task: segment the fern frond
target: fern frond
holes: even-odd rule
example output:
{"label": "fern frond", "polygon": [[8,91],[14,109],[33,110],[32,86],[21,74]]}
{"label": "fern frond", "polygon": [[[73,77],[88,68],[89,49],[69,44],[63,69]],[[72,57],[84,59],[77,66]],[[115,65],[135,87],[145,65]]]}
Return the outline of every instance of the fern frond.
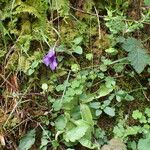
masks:
{"label": "fern frond", "polygon": [[30,6],[24,3],[21,4],[21,5],[17,7],[15,11],[13,13],[14,15],[22,13],[28,13],[36,17],[37,18],[41,18],[41,16],[36,9],[32,6]]}

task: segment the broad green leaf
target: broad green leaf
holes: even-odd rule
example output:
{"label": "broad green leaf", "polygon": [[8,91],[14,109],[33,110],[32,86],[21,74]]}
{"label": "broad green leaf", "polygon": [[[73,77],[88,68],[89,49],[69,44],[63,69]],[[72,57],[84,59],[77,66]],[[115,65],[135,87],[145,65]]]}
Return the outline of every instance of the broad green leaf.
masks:
{"label": "broad green leaf", "polygon": [[50,141],[50,139],[49,138],[51,134],[49,130],[43,130],[41,141],[40,148],[40,150],[47,150],[47,145]]}
{"label": "broad green leaf", "polygon": [[110,107],[106,107],[104,110],[105,113],[112,117],[116,116],[115,115],[115,109]]}
{"label": "broad green leaf", "polygon": [[52,106],[55,111],[59,111],[61,109],[62,105],[62,104],[61,100],[56,100],[53,104]]}
{"label": "broad green leaf", "polygon": [[35,129],[34,129],[30,131],[20,140],[18,150],[29,150],[34,143],[35,141]]}
{"label": "broad green leaf", "polygon": [[142,47],[142,45],[141,41],[138,41],[137,39],[129,37],[128,39],[127,37],[127,39],[123,41],[123,45],[122,46],[125,51],[129,52],[133,51],[137,49],[137,47]]}
{"label": "broad green leaf", "polygon": [[96,95],[94,94],[86,93],[88,94],[84,94],[80,95],[80,99],[82,103],[87,103],[93,101],[95,99]]}
{"label": "broad green leaf", "polygon": [[146,66],[147,65],[149,64],[149,60],[150,56],[148,55],[146,50],[144,48],[141,42],[134,38],[127,38],[123,43],[122,47],[123,47],[124,50],[128,52],[128,59],[133,67],[136,71],[137,73],[141,73],[144,69]]}
{"label": "broad green leaf", "polygon": [[98,93],[96,97],[97,98],[99,98],[107,95],[113,91],[113,87],[108,88],[108,86],[107,88],[105,84],[102,84],[100,87],[99,91],[98,89]]}
{"label": "broad green leaf", "polygon": [[144,139],[144,138],[139,140],[138,145],[138,150],[150,150],[150,134],[148,137]]}
{"label": "broad green leaf", "polygon": [[145,110],[145,114],[149,117],[150,117],[150,108],[146,108]]}
{"label": "broad green leaf", "polygon": [[95,113],[96,116],[100,116],[102,114],[102,110],[96,110]]}
{"label": "broad green leaf", "polygon": [[73,43],[77,45],[81,43],[83,39],[83,37],[78,37],[74,39],[73,42]]}
{"label": "broad green leaf", "polygon": [[55,124],[56,129],[60,131],[64,130],[64,129],[66,126],[67,122],[67,118],[63,115],[60,116],[56,119]]}
{"label": "broad green leaf", "polygon": [[99,102],[91,102],[90,105],[91,108],[95,109],[99,109],[101,105],[101,103]]}
{"label": "broad green leaf", "polygon": [[78,140],[83,137],[88,129],[88,126],[78,126],[74,128],[66,133],[65,140],[69,142],[69,141],[74,142],[77,140]]}
{"label": "broad green leaf", "polygon": [[85,96],[81,97],[81,101],[84,103],[87,103],[93,101],[95,99],[97,99],[107,95],[112,92],[114,88],[112,87],[114,86],[109,87],[109,88],[105,86],[107,85],[103,84],[102,84],[99,89],[96,93],[84,95]]}
{"label": "broad green leaf", "polygon": [[73,52],[74,52],[80,55],[84,52],[83,51],[81,47],[82,46],[77,46],[73,48]]}
{"label": "broad green leaf", "polygon": [[149,57],[147,53],[146,53],[144,49],[140,48],[135,49],[137,50],[131,51],[128,55],[128,59],[131,63],[131,64],[136,71],[137,73],[141,73],[149,62]]}
{"label": "broad green leaf", "polygon": [[150,0],[144,0],[145,5],[150,6]]}
{"label": "broad green leaf", "polygon": [[84,104],[80,104],[80,108],[82,119],[89,123],[91,126],[94,126],[94,123],[90,109],[88,106],[89,105]]}
{"label": "broad green leaf", "polygon": [[79,141],[81,145],[90,149],[94,149],[99,146],[95,144],[94,144],[89,140],[83,137],[83,139],[82,137]]}

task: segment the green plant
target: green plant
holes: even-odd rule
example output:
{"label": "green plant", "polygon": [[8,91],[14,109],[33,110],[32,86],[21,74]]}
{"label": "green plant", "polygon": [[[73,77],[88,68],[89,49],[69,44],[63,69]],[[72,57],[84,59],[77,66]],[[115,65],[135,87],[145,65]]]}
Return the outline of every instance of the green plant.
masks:
{"label": "green plant", "polygon": [[[102,1],[88,0],[14,0],[10,1],[6,0],[0,0],[0,63],[0,97],[1,101],[0,114],[0,149],[4,149],[16,147],[21,150],[34,148],[43,150],[50,149],[54,150],[59,149],[71,150],[84,148],[93,149],[112,150],[117,149],[124,150],[128,149],[137,150],[148,150],[150,138],[150,110],[148,106],[149,96],[149,68],[149,36],[148,32],[149,18],[150,13],[148,7],[148,0],[141,4],[130,1],[120,0],[106,0]],[[53,55],[51,56],[46,53],[53,49]],[[129,65],[133,66],[133,71]]]}

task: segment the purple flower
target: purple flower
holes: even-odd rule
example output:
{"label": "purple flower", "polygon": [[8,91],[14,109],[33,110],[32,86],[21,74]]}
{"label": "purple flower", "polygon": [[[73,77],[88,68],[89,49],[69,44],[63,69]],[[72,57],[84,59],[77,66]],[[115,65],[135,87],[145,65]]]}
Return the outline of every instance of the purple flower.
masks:
{"label": "purple flower", "polygon": [[47,55],[45,55],[43,59],[43,63],[47,66],[49,66],[52,71],[55,70],[58,64],[57,61],[56,54],[53,48],[51,49],[50,50]]}

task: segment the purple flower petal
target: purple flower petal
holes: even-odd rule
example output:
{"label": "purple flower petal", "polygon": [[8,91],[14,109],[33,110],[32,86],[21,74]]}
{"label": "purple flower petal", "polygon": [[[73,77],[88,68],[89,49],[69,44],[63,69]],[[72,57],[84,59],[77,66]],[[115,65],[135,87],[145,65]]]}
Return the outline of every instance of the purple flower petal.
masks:
{"label": "purple flower petal", "polygon": [[58,65],[57,60],[54,49],[50,49],[50,50],[46,56],[44,56],[43,61],[43,63],[47,66],[49,66],[51,70],[55,70],[57,66]]}
{"label": "purple flower petal", "polygon": [[50,50],[46,56],[50,58],[54,56],[55,56],[55,52],[54,49],[50,49]]}
{"label": "purple flower petal", "polygon": [[43,63],[47,66],[49,65],[49,57],[45,56],[43,59]]}
{"label": "purple flower petal", "polygon": [[57,60],[53,61],[50,65],[51,70],[55,70],[57,66],[58,63],[55,61]]}

